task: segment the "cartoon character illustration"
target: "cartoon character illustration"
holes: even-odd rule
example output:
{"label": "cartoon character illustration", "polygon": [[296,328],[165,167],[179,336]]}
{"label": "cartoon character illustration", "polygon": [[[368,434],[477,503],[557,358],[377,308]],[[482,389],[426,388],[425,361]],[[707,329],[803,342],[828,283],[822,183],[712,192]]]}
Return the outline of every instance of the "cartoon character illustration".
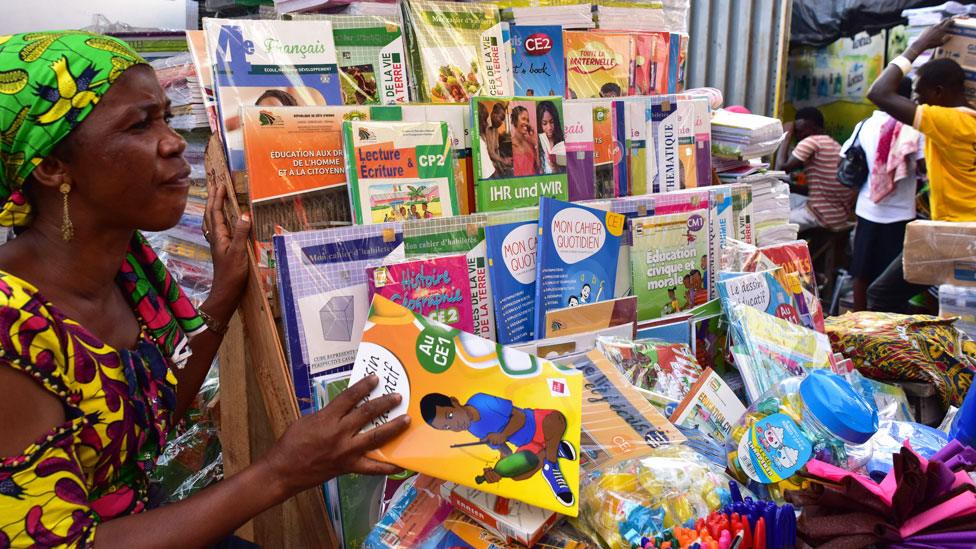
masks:
{"label": "cartoon character illustration", "polygon": [[767,429],[760,432],[762,438],[766,445],[774,449],[782,447],[783,443],[783,438],[784,430],[780,427],[772,426]]}
{"label": "cartoon character illustration", "polygon": [[778,453],[773,457],[781,467],[787,469],[791,468],[797,464],[799,455],[799,451],[789,446],[785,446],[780,448]]}
{"label": "cartoon character illustration", "polygon": [[478,484],[484,482],[495,483],[506,477],[516,481],[528,479],[540,471],[556,497],[564,505],[571,508],[575,503],[575,495],[562,474],[558,460],[577,460],[577,450],[571,443],[563,439],[567,426],[566,418],[561,412],[553,410],[518,408],[509,400],[483,393],[475,393],[462,405],[457,398],[438,393],[429,393],[420,400],[421,414],[426,423],[434,429],[457,432],[469,431],[479,441],[462,445],[469,446],[484,444],[499,451],[501,457],[493,467],[485,467],[483,475],[476,478]]}
{"label": "cartoon character illustration", "polygon": [[568,299],[567,303],[568,307],[575,307],[579,305],[580,304],[579,299],[577,296],[570,296]]}
{"label": "cartoon character illustration", "polygon": [[583,284],[580,295],[579,300],[581,304],[585,304],[589,302],[589,298],[591,293],[591,288],[589,284]]}
{"label": "cartoon character illustration", "polygon": [[685,303],[685,309],[689,309],[703,304],[707,301],[707,292],[704,288],[704,278],[701,271],[695,269],[683,277],[683,284],[686,288]]}
{"label": "cartoon character illustration", "polygon": [[676,294],[676,287],[668,288],[668,296],[669,300],[662,308],[662,316],[669,315],[680,311],[681,307]]}

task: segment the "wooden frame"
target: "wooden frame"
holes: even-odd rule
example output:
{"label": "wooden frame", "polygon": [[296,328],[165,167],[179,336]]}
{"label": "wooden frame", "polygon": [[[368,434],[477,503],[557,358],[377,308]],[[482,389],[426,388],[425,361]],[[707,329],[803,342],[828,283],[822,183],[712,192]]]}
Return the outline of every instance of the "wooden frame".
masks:
{"label": "wooden frame", "polygon": [[[288,365],[269,302],[263,291],[253,248],[249,248],[249,272],[247,289],[237,313],[230,324],[220,351],[220,437],[223,449],[224,473],[229,476],[238,473],[266,451],[300,415]],[[336,548],[338,544],[328,516],[321,487],[317,487],[297,495],[284,503],[265,512],[238,530],[237,535],[268,548]],[[205,160],[209,192],[213,192],[219,186],[226,188],[228,199],[225,207],[229,223],[234,224],[241,215],[233,180],[228,170],[222,143],[216,134],[208,144]]]}

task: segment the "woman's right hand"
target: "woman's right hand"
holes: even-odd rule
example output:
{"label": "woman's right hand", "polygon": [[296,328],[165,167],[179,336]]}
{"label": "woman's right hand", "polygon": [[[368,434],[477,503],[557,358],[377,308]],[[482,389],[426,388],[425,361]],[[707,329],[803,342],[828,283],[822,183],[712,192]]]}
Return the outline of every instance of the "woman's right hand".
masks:
{"label": "woman's right hand", "polygon": [[351,473],[378,475],[390,475],[400,471],[399,467],[368,458],[364,454],[379,447],[401,434],[409,426],[409,416],[404,415],[365,433],[360,432],[376,418],[388,412],[401,402],[400,394],[386,395],[358,406],[379,382],[376,376],[370,376],[360,381],[343,392],[321,411],[302,417],[291,425],[264,458],[288,497],[342,474]]}

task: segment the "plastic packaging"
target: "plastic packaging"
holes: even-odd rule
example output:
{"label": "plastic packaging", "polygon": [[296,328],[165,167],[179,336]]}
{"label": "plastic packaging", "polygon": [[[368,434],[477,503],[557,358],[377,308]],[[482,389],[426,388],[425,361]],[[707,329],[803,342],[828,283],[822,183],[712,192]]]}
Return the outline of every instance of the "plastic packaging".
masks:
{"label": "plastic packaging", "polygon": [[874,402],[878,410],[879,421],[888,420],[892,421],[913,422],[914,418],[905,392],[901,387],[876,381],[865,377],[855,370],[844,375],[855,389],[859,392],[868,400]]}
{"label": "plastic packaging", "polygon": [[863,446],[854,450],[854,453],[866,453],[868,458],[863,466],[864,472],[877,482],[881,482],[891,469],[893,465],[892,455],[899,452],[906,440],[910,442],[912,449],[926,459],[930,458],[948,443],[949,437],[943,432],[928,426],[912,422],[894,421],[883,421],[880,425],[877,433]]}
{"label": "plastic packaging", "polygon": [[970,287],[947,284],[939,285],[939,301],[940,307],[939,316],[945,318],[956,317],[955,327],[966,334],[972,339],[976,339],[976,287]]}
{"label": "plastic packaging", "polygon": [[649,394],[645,394],[648,400],[662,408],[675,401],[681,401],[702,374],[702,369],[688,346],[684,344],[675,344],[654,340],[641,340],[633,341],[619,338],[599,337],[597,341],[597,347],[625,376],[630,383]]}
{"label": "plastic packaging", "polygon": [[753,481],[769,485],[771,496],[781,500],[781,489],[800,487],[795,474],[812,458],[853,470],[871,457],[862,448],[852,455],[848,446],[866,443],[878,430],[877,408],[863,397],[841,376],[826,371],[815,371],[805,377],[792,377],[781,381],[749,408],[733,429],[726,443],[729,468],[742,482]]}
{"label": "plastic packaging", "polygon": [[950,437],[957,440],[966,445],[976,447],[976,390],[972,390],[972,385],[967,394],[951,425],[949,433]]}

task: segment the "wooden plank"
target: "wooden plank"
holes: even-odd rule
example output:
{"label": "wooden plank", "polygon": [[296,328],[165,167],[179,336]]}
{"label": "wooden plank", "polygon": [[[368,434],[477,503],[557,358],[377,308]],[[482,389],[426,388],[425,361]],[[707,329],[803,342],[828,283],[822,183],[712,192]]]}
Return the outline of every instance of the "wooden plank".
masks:
{"label": "wooden plank", "polygon": [[[258,457],[284,433],[288,426],[300,416],[283,348],[277,333],[272,312],[262,288],[253,246],[248,248],[249,264],[248,286],[238,311],[243,325],[243,339],[246,352],[245,368],[246,390],[249,403],[260,400],[261,406],[248,405],[249,415],[248,444],[251,456]],[[254,525],[255,540],[264,547],[333,548],[338,546],[327,512],[321,489],[317,488],[299,494],[280,507],[267,511],[266,516],[256,518]],[[208,145],[204,162],[211,193],[219,185],[227,190],[226,214],[231,227],[240,218],[241,210],[236,199],[234,182],[227,168],[226,158],[219,137],[214,135]],[[229,440],[230,446],[236,450],[242,445],[238,440]],[[232,436],[241,436],[241,432],[233,431]],[[235,407],[235,414],[241,410]]]}
{"label": "wooden plank", "polygon": [[[231,476],[238,473],[251,464],[249,403],[246,374],[246,359],[243,326],[238,314],[234,314],[230,322],[219,353],[220,372],[220,436],[222,448],[224,475]],[[237,530],[236,535],[250,541],[255,541],[254,522],[250,521]]]}

